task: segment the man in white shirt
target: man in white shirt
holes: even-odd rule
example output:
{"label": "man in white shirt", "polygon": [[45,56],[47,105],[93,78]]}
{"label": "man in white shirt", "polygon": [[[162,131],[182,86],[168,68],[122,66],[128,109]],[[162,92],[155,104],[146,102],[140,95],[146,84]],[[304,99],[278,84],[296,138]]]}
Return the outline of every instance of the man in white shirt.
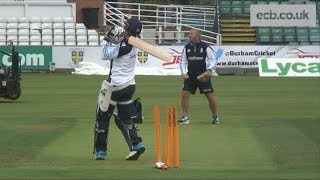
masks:
{"label": "man in white shirt", "polygon": [[[104,160],[107,153],[109,125],[110,119],[113,114],[115,108],[117,106],[118,116],[124,125],[124,130],[128,134],[124,134],[127,142],[131,142],[132,146],[130,149],[131,151],[125,160],[137,160],[141,154],[145,152],[145,147],[142,142],[142,138],[138,136],[137,129],[132,121],[133,115],[133,111],[132,98],[136,88],[134,76],[135,77],[134,73],[136,58],[136,48],[128,43],[128,38],[131,36],[137,36],[141,33],[142,27],[142,23],[137,18],[133,17],[126,21],[126,26],[124,31],[117,27],[107,33],[102,46],[102,60],[110,60],[110,71],[108,79],[103,82],[99,97],[96,116],[94,144],[95,160]],[[111,47],[109,42],[116,43],[116,47]],[[107,97],[109,92],[109,100]]]}

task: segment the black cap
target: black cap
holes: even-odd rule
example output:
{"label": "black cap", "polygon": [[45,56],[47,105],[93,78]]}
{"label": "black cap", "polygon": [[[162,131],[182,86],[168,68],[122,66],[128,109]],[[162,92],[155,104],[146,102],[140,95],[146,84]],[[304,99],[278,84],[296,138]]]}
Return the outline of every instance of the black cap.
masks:
{"label": "black cap", "polygon": [[127,25],[131,32],[132,31],[135,35],[139,35],[141,32],[142,28],[142,24],[138,18],[136,17],[132,17],[128,19],[126,23],[127,23]]}

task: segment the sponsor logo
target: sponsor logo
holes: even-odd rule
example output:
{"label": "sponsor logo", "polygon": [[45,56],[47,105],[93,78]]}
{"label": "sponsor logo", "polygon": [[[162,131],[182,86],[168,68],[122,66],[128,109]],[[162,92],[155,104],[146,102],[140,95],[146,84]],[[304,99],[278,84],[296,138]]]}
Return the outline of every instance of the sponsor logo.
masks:
{"label": "sponsor logo", "polygon": [[275,56],[276,52],[274,51],[229,51],[224,54],[227,56]]}
{"label": "sponsor logo", "polygon": [[203,57],[193,56],[191,57],[189,57],[188,60],[190,61],[194,61],[203,60]]}
{"label": "sponsor logo", "polygon": [[256,61],[230,61],[226,62],[218,62],[217,65],[220,66],[254,66],[258,65],[258,62]]}
{"label": "sponsor logo", "polygon": [[307,76],[320,77],[320,59],[310,58],[302,59],[304,60],[297,58],[259,58],[259,72],[260,76]]}
{"label": "sponsor logo", "polygon": [[143,52],[139,51],[138,54],[138,61],[142,64],[146,63],[148,59],[148,53],[147,52]]}
{"label": "sponsor logo", "polygon": [[316,20],[317,22],[316,13],[316,4],[296,5],[298,4],[292,5],[279,4],[277,5],[268,5],[252,4],[250,7],[250,26],[275,26],[279,27],[288,26],[311,26],[316,27]]}
{"label": "sponsor logo", "polygon": [[79,66],[79,62],[83,62],[84,61],[85,49],[86,48],[71,48],[67,50],[71,53],[70,54],[71,61],[68,62],[69,67],[72,67],[73,68],[77,66],[78,64]]}
{"label": "sponsor logo", "polygon": [[180,63],[181,55],[182,53],[174,49],[169,49],[171,50],[170,54],[171,53],[173,57],[173,61],[161,64],[163,65],[161,66],[166,66],[174,64],[178,64]]}
{"label": "sponsor logo", "polygon": [[218,49],[216,50],[217,51],[213,50],[213,55],[216,60],[218,60],[222,57],[223,53],[223,49]]}
{"label": "sponsor logo", "polygon": [[79,64],[79,62],[82,62],[84,58],[84,51],[80,50],[71,50],[71,58],[73,63],[75,64]]}
{"label": "sponsor logo", "polygon": [[320,58],[320,53],[318,52],[319,53],[315,52],[305,52],[297,48],[295,48],[295,49],[289,52],[287,52],[287,54],[291,54],[295,55],[300,58]]}
{"label": "sponsor logo", "polygon": [[[20,62],[21,65],[24,66],[44,66],[45,64],[45,60],[44,54],[19,54]],[[4,55],[2,58],[2,64],[6,66],[11,66],[12,64],[12,60],[10,56]]]}
{"label": "sponsor logo", "polygon": [[271,10],[270,11],[262,13],[260,12],[256,14],[256,16],[259,20],[264,19],[271,20],[280,19],[285,20],[285,19],[289,20],[294,19],[302,19],[309,20],[309,12],[307,12],[304,10],[301,12],[296,12],[294,13],[290,12],[286,13],[282,12],[280,13],[276,13]]}
{"label": "sponsor logo", "polygon": [[[50,46],[18,46],[17,45],[16,50],[19,54],[19,58],[22,71],[23,70],[44,70],[48,69],[50,64],[52,61],[52,47]],[[1,53],[0,54],[0,65],[8,66],[8,67],[12,66],[12,61],[11,57],[5,54]],[[0,46],[1,50],[10,54],[11,54],[10,48],[7,46]]]}

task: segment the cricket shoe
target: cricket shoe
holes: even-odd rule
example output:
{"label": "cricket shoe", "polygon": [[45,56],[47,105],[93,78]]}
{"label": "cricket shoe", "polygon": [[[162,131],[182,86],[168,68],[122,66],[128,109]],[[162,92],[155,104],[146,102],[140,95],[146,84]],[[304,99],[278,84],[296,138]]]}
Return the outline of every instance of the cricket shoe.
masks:
{"label": "cricket shoe", "polygon": [[136,145],[132,147],[134,148],[132,150],[126,158],[126,160],[137,160],[140,156],[140,155],[144,153],[145,149],[145,147],[143,143],[141,142]]}
{"label": "cricket shoe", "polygon": [[212,124],[214,124],[218,125],[220,122],[218,116],[213,116],[212,119]]}
{"label": "cricket shoe", "polygon": [[189,124],[190,122],[189,121],[189,117],[187,116],[182,116],[178,121],[179,124]]}
{"label": "cricket shoe", "polygon": [[98,160],[105,160],[106,152],[102,150],[100,150],[96,152],[95,155],[95,159]]}

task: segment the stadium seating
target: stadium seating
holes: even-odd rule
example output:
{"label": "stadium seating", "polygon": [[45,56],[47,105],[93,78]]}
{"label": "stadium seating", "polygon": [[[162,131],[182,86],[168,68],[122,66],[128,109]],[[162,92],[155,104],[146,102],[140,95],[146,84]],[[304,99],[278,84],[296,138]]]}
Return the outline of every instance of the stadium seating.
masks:
{"label": "stadium seating", "polygon": [[18,42],[19,45],[29,45],[29,41],[30,41],[29,35],[19,35]]}
{"label": "stadium seating", "polygon": [[67,35],[65,36],[66,38],[65,37],[66,45],[76,45],[76,40],[75,35]]}
{"label": "stadium seating", "polygon": [[54,35],[54,40],[53,38],[54,42],[54,45],[64,45],[65,39],[64,40],[64,35]]}
{"label": "stadium seating", "polygon": [[250,5],[255,3],[253,2],[255,1],[247,0],[245,2],[244,0],[243,9],[244,14],[250,14]]}
{"label": "stadium seating", "polygon": [[219,9],[219,13],[222,15],[231,15],[231,1],[229,0],[222,0],[221,2],[220,0]]}
{"label": "stadium seating", "polygon": [[320,27],[315,27],[317,28],[311,28],[309,29],[310,33],[310,41],[314,44],[320,43]]}
{"label": "stadium seating", "polygon": [[[13,1],[0,1],[0,15],[0,45],[6,45],[12,40],[14,44],[23,45],[73,45],[77,44],[77,36],[76,31],[77,29],[74,15],[77,14],[75,3],[69,3],[65,0],[59,1],[21,1],[17,2]],[[96,40],[97,38],[88,37],[87,29],[81,22],[79,26],[81,29],[80,38],[81,44],[90,44],[82,41],[90,39]],[[97,44],[95,40],[92,44]],[[100,42],[98,37],[98,39],[98,45]]]}
{"label": "stadium seating", "polygon": [[282,43],[283,41],[283,28],[281,27],[273,27],[275,28],[271,28],[272,42],[275,43]]}
{"label": "stadium seating", "polygon": [[257,41],[260,43],[270,42],[271,38],[270,40],[270,34],[271,32],[269,27],[260,27],[257,30],[257,34],[258,32],[259,36],[257,36]]}
{"label": "stadium seating", "polygon": [[[219,13],[223,16],[249,16],[250,14],[250,5],[255,3],[255,1],[253,0],[221,0],[219,6]],[[258,1],[258,3],[261,2],[266,3],[265,1]]]}
{"label": "stadium seating", "polygon": [[52,37],[52,33],[53,35],[52,29],[42,29],[42,35],[51,35]]}
{"label": "stadium seating", "polygon": [[298,27],[296,28],[297,36],[297,41],[300,42],[304,43],[305,42],[309,42],[309,28],[307,27]]}
{"label": "stadium seating", "polygon": [[243,13],[243,9],[242,11],[243,7],[243,2],[240,0],[235,0],[233,1],[232,2],[232,7],[231,5],[232,9],[232,13],[237,16],[238,15],[242,15]]}
{"label": "stadium seating", "polygon": [[58,45],[56,46],[64,45],[81,45],[100,46],[100,39],[97,32],[94,30],[88,30],[83,23],[75,23],[73,17],[60,18],[62,17],[56,17],[52,19],[48,18],[33,17],[31,18],[22,17],[20,18],[11,17],[9,18],[0,18],[0,45],[6,45],[11,40],[14,44],[21,45]]}
{"label": "stadium seating", "polygon": [[32,17],[30,20],[30,29],[32,30],[36,29],[40,29],[41,27],[41,19],[38,17]]}
{"label": "stadium seating", "polygon": [[53,26],[52,22],[43,22],[42,25],[42,29],[52,29],[53,27]]}
{"label": "stadium seating", "polygon": [[293,27],[286,27],[283,29],[284,35],[284,42],[288,43],[293,42],[297,41],[296,40],[296,35],[295,28]]}
{"label": "stadium seating", "polygon": [[83,46],[88,45],[87,36],[83,35],[78,35],[77,38],[77,45]]}
{"label": "stadium seating", "polygon": [[42,38],[42,45],[50,45],[48,46],[53,45],[53,41],[52,34],[44,35],[43,33]]}
{"label": "stadium seating", "polygon": [[30,37],[30,45],[41,45],[41,38],[40,34],[31,34]]}
{"label": "stadium seating", "polygon": [[98,46],[99,44],[99,38],[98,33],[94,30],[88,30],[88,38],[89,46]]}
{"label": "stadium seating", "polygon": [[6,22],[2,22],[4,21],[1,19],[0,20],[0,45],[5,45],[6,43],[7,38],[6,37],[7,31],[6,26]]}
{"label": "stadium seating", "polygon": [[7,30],[5,29],[0,28],[0,35],[6,35]]}
{"label": "stadium seating", "polygon": [[0,45],[6,45],[6,38],[7,40],[6,35],[6,29],[0,28]]}

